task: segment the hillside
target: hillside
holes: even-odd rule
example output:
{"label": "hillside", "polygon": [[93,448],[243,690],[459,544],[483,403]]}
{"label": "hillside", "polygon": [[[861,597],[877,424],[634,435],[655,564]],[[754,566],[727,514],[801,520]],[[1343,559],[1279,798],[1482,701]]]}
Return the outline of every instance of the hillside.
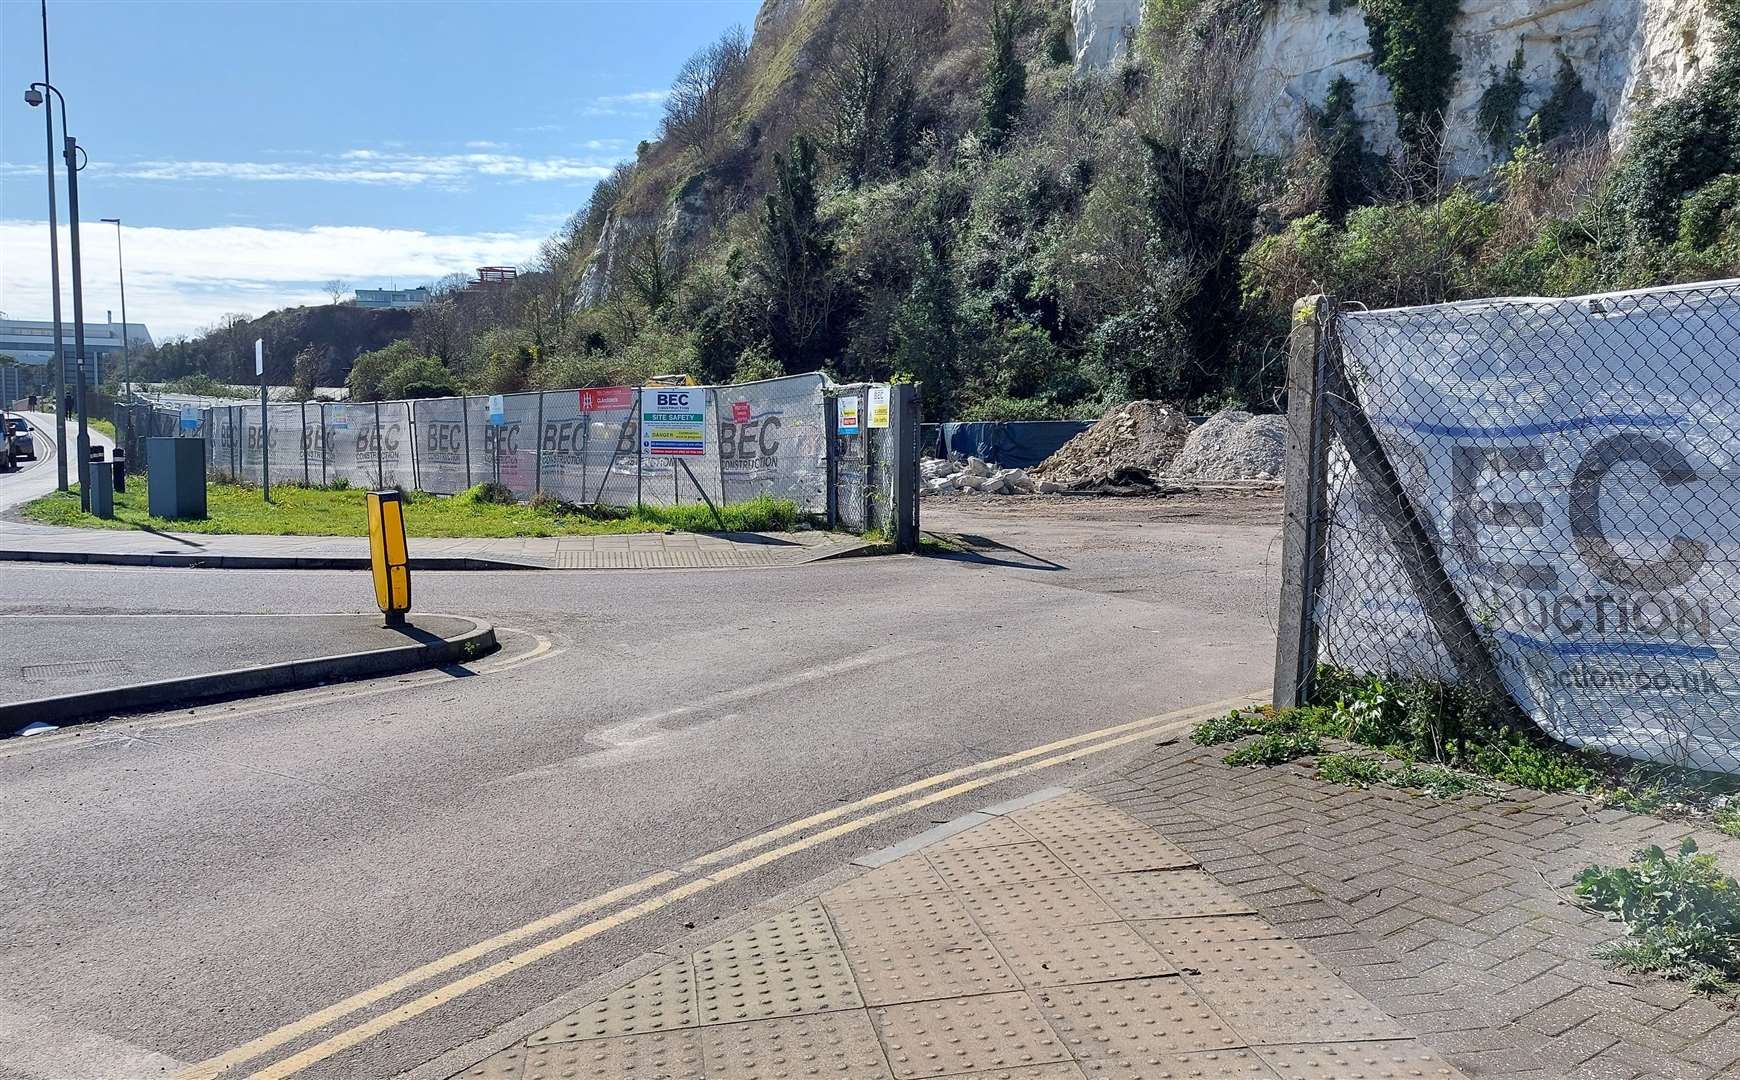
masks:
{"label": "hillside", "polygon": [[359,366],[358,396],[406,386],[497,391],[614,382],[675,370],[717,381],[823,369],[843,379],[910,377],[924,382],[927,413],[952,419],[1096,415],[1110,402],[1161,397],[1204,410],[1223,404],[1273,405],[1279,392],[1288,307],[1297,295],[1324,289],[1377,306],[1499,294],[1568,294],[1740,273],[1740,0],[1001,0],[765,0],[752,32],[729,31],[677,73],[662,125],[544,248],[541,270],[485,302],[458,294],[417,315],[402,345]]}

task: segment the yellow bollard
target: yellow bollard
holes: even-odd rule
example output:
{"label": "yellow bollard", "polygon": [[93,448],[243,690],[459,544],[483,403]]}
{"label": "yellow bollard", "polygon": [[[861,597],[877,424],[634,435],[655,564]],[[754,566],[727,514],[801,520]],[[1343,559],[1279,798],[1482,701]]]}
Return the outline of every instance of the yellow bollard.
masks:
{"label": "yellow bollard", "polygon": [[406,539],[401,493],[395,490],[367,492],[367,508],[372,570],[377,603],[383,612],[387,627],[402,626],[411,602],[411,593]]}

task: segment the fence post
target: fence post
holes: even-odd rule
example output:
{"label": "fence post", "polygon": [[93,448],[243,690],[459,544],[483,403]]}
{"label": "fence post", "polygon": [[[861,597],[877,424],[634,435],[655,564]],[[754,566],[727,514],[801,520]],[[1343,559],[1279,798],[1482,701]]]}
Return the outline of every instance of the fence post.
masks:
{"label": "fence post", "polygon": [[472,485],[472,477],[469,432],[469,419],[468,398],[462,395],[459,399],[461,407],[462,425],[462,438],[464,445],[465,478],[464,489],[469,489]]}
{"label": "fence post", "polygon": [[830,530],[836,527],[838,516],[838,455],[836,445],[836,396],[823,389],[822,396],[822,429],[824,433],[825,463],[825,515],[826,525]]}
{"label": "fence post", "polygon": [[[728,498],[725,481],[725,459],[723,439],[719,437],[727,420],[720,406],[718,388],[710,388],[715,420],[714,434],[716,438],[719,491],[719,501],[721,506],[728,505]],[[735,428],[734,418],[731,422]],[[733,444],[734,448],[736,444],[735,438]]]}
{"label": "fence post", "polygon": [[1321,570],[1326,504],[1325,498],[1327,446],[1322,399],[1328,321],[1334,317],[1337,302],[1331,297],[1320,295],[1301,299],[1294,305],[1287,377],[1288,406],[1281,592],[1273,689],[1273,703],[1279,707],[1292,707],[1308,702],[1316,661],[1315,609]]}
{"label": "fence post", "polygon": [[309,460],[309,454],[311,446],[308,434],[306,411],[306,401],[299,406],[301,426],[302,455],[304,463],[304,485],[308,486],[311,480]]}
{"label": "fence post", "polygon": [[325,422],[325,402],[318,405],[319,423],[320,428],[318,442],[320,447],[322,462],[322,486],[326,487],[329,483],[327,466],[329,430]]}
{"label": "fence post", "polygon": [[642,509],[643,453],[642,433],[641,428],[644,414],[642,406],[642,399],[645,388],[636,388],[635,411],[634,415],[637,462],[636,506],[637,512]]}
{"label": "fence post", "polygon": [[894,538],[897,551],[907,553],[917,551],[919,536],[918,459],[919,430],[922,419],[917,385],[909,383],[891,385],[890,437],[893,445],[893,490]]}
{"label": "fence post", "polygon": [[413,476],[413,490],[421,491],[420,468],[417,446],[417,423],[415,416],[417,409],[415,400],[406,400],[405,405],[410,441],[410,451]]}
{"label": "fence post", "polygon": [[536,424],[534,435],[534,451],[536,464],[534,480],[534,499],[541,493],[541,479],[544,455],[543,444],[544,392],[539,391],[537,399]]}
{"label": "fence post", "polygon": [[374,442],[377,462],[376,489],[384,487],[384,466],[381,442],[380,407],[380,401],[375,401],[374,406]]}

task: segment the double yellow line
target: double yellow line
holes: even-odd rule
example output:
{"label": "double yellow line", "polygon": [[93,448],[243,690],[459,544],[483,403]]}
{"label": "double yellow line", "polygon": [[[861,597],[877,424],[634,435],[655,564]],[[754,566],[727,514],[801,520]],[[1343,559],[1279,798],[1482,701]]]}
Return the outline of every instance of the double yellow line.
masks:
{"label": "double yellow line", "polygon": [[[783,825],[587,899],[522,926],[510,929],[353,995],[194,1066],[181,1074],[180,1080],[208,1080],[406,990],[502,950],[685,878],[689,880],[505,957],[426,992],[416,998],[257,1070],[258,1080],[285,1078],[485,985],[595,937],[788,856],[881,822],[988,786],[1141,740],[1178,731],[1202,717],[1263,700],[1264,694],[1254,693],[1085,733],[932,776]],[[742,859],[737,858],[795,836],[799,838]]]}

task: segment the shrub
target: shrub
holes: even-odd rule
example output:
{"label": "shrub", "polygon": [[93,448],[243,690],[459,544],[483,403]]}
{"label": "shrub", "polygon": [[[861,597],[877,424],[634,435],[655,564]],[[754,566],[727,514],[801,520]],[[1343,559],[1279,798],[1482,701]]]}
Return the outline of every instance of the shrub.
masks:
{"label": "shrub", "polygon": [[1255,734],[1262,730],[1261,714],[1235,710],[1224,716],[1211,718],[1197,725],[1191,733],[1192,742],[1204,746],[1232,742],[1251,734]]}
{"label": "shrub", "polygon": [[511,505],[517,502],[515,495],[506,485],[492,481],[476,485],[461,493],[458,498],[468,503],[479,504]]}
{"label": "shrub", "polygon": [[1626,925],[1629,940],[1598,948],[1597,955],[1633,972],[1657,972],[1669,978],[1688,982],[1696,990],[1721,991],[1740,975],[1740,882],[1721,873],[1712,856],[1699,853],[1695,841],[1687,836],[1671,858],[1658,846],[1647,847],[1625,867],[1590,866],[1579,874],[1575,883],[1576,894],[1594,909],[1606,912]]}

